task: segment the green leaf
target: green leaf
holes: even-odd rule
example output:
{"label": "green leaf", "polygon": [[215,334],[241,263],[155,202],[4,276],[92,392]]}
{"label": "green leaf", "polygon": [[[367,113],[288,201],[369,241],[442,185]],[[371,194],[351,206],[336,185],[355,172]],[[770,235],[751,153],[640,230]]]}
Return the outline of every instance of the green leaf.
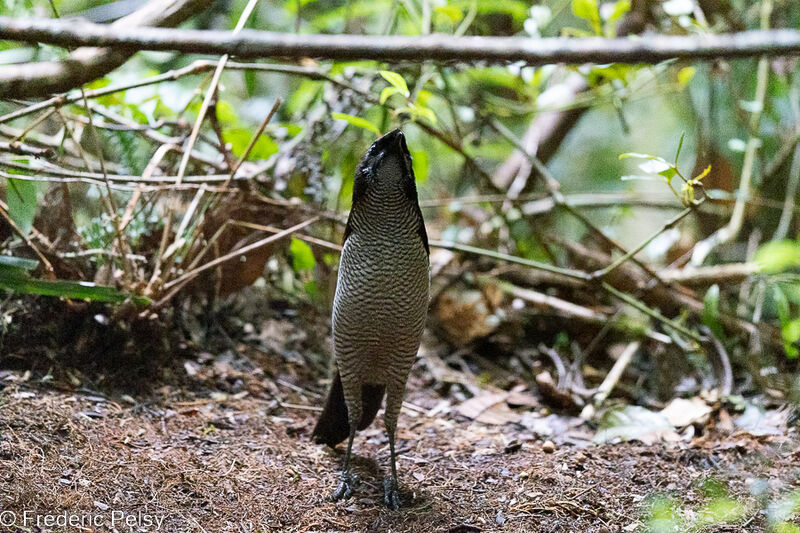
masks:
{"label": "green leaf", "polygon": [[620,0],[615,3],[611,12],[605,21],[610,24],[615,22],[626,13],[631,9],[631,0]]}
{"label": "green leaf", "polygon": [[724,338],[724,331],[719,319],[719,300],[720,290],[718,285],[714,284],[707,291],[704,298],[704,305],[702,315],[702,321],[713,333],[720,340]]}
{"label": "green leaf", "polygon": [[395,87],[387,87],[382,90],[380,95],[379,102],[382,105],[392,96],[395,94],[401,94],[401,91]]}
{"label": "green leaf", "polygon": [[[238,157],[243,156],[252,139],[253,132],[246,128],[231,128],[223,131],[223,138],[226,143],[230,143],[232,152]],[[272,139],[263,133],[258,139],[248,155],[249,160],[267,159],[278,151],[278,146]]]}
{"label": "green leaf", "polygon": [[434,7],[434,12],[438,15],[442,16],[449,20],[450,23],[454,24],[462,20],[464,16],[462,10],[455,6],[449,5]]}
{"label": "green leaf", "polygon": [[776,312],[781,325],[786,325],[791,320],[790,315],[790,308],[788,300],[778,285],[773,286],[773,296],[776,306]]}
{"label": "green leaf", "polygon": [[395,72],[383,70],[379,72],[382,77],[405,96],[407,97],[411,95],[406,82],[403,77],[399,74]]}
{"label": "green leaf", "polygon": [[25,236],[30,232],[37,210],[36,185],[34,181],[12,178],[7,178],[7,202],[9,210],[9,215]]}
{"label": "green leaf", "polygon": [[422,182],[426,182],[428,175],[428,151],[420,150],[411,152],[412,158],[412,167],[417,181]]}
{"label": "green leaf", "polygon": [[311,247],[306,243],[296,238],[292,238],[290,246],[290,252],[292,256],[293,267],[296,272],[307,270],[311,270],[316,266],[316,261]]}
{"label": "green leaf", "polygon": [[521,25],[529,15],[530,1],[510,0],[476,0],[450,0],[447,5],[456,6],[466,13],[474,7],[478,15],[502,14],[510,16],[513,20],[515,24]]}
{"label": "green leaf", "polygon": [[781,333],[784,344],[784,348],[788,357],[795,360],[800,354],[800,318],[787,321],[781,328]]}
{"label": "green leaf", "polygon": [[117,303],[122,302],[130,298],[138,305],[146,305],[150,303],[149,299],[144,297],[127,295],[112,287],[100,286],[90,282],[61,280],[51,281],[31,278],[24,270],[18,268],[0,267],[0,288],[5,288],[17,293],[41,295],[102,302]]}
{"label": "green leaf", "polygon": [[680,138],[678,147],[676,151],[675,160],[675,166],[677,166],[678,159],[681,152],[685,137],[685,133],[686,132],[682,133]]}
{"label": "green leaf", "polygon": [[711,500],[704,508],[699,511],[695,525],[699,526],[716,525],[735,522],[741,519],[745,515],[746,511],[745,507],[740,503],[728,497],[718,497]]}
{"label": "green leaf", "polygon": [[427,107],[411,104],[409,107],[403,108],[397,110],[398,112],[407,111],[411,113],[416,119],[424,118],[431,122],[431,124],[436,125],[437,123],[437,118],[433,110]]}
{"label": "green leaf", "polygon": [[217,102],[216,108],[217,112],[217,116],[221,123],[226,124],[235,124],[238,122],[238,118],[236,114],[232,105],[227,101],[222,100]]}
{"label": "green leaf", "polygon": [[667,180],[671,180],[677,173],[677,169],[673,167],[670,167],[666,169],[659,172],[658,173],[659,175],[664,176]]}
{"label": "green leaf", "polygon": [[289,115],[293,115],[296,113],[305,112],[310,106],[319,93],[322,86],[322,82],[307,79],[303,79],[298,86],[293,92],[286,105],[286,110]]}
{"label": "green leaf", "polygon": [[363,118],[351,115],[340,113],[331,113],[332,119],[343,120],[354,126],[371,131],[380,137],[381,133],[377,126],[371,122]]}
{"label": "green leaf", "polygon": [[681,70],[678,73],[678,82],[681,88],[684,88],[694,77],[696,73],[696,68],[692,66],[681,68]]}
{"label": "green leaf", "polygon": [[768,273],[774,273],[783,271],[791,268],[800,266],[800,242],[788,240],[772,241],[766,243],[759,248],[755,254],[754,261],[760,266],[762,270]]}
{"label": "green leaf", "polygon": [[38,261],[30,259],[12,256],[0,255],[0,268],[5,267],[16,268],[24,270],[34,270],[38,265]]}
{"label": "green leaf", "polygon": [[572,10],[573,14],[582,19],[589,21],[592,25],[593,29],[597,30],[600,23],[600,17],[597,0],[572,0]]}

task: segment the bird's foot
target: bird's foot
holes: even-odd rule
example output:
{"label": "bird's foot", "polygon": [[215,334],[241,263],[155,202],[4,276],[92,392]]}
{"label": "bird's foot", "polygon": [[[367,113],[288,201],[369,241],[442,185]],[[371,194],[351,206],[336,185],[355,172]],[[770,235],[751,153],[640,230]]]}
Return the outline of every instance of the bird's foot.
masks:
{"label": "bird's foot", "polygon": [[352,495],[354,486],[356,481],[356,476],[355,476],[349,472],[344,472],[341,478],[338,486],[330,496],[331,501],[336,501],[349,498]]}
{"label": "bird's foot", "polygon": [[398,510],[400,506],[397,480],[393,476],[389,476],[384,479],[385,501],[386,506],[391,510]]}

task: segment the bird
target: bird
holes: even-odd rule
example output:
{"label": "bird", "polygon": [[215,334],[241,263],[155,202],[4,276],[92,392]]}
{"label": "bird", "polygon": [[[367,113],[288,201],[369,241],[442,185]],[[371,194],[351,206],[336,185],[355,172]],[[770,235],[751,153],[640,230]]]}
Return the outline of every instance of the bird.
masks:
{"label": "bird", "polygon": [[411,157],[402,131],[397,129],[375,140],[357,166],[353,182],[352,207],[346,224],[332,312],[332,329],[335,369],[326,402],[312,433],[315,442],[333,447],[347,439],[347,446],[340,482],[330,497],[335,501],[352,496],[354,479],[350,469],[350,457],[356,432],[369,426],[386,398],[383,420],[389,443],[391,474],[384,479],[384,502],[392,511],[399,508],[395,442],[396,427],[410,370],[416,358],[427,316],[430,279],[428,239],[418,199]]}

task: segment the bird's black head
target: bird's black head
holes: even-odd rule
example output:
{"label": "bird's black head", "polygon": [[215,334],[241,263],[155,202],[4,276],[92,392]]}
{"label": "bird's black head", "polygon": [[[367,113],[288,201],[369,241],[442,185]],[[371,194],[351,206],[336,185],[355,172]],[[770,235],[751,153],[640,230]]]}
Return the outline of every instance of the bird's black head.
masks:
{"label": "bird's black head", "polygon": [[400,129],[396,129],[375,141],[368,150],[357,167],[354,179],[353,194],[353,205],[355,205],[368,190],[400,188],[415,202],[417,201],[416,189],[411,157],[405,139],[404,135]]}
{"label": "bird's black head", "polygon": [[384,195],[391,195],[400,190],[408,200],[407,206],[413,210],[418,223],[418,234],[425,251],[429,254],[428,242],[422,214],[419,206],[411,157],[402,130],[396,129],[374,142],[357,167],[354,179],[352,209],[345,229],[344,240],[354,231],[353,217],[366,197],[380,198]]}

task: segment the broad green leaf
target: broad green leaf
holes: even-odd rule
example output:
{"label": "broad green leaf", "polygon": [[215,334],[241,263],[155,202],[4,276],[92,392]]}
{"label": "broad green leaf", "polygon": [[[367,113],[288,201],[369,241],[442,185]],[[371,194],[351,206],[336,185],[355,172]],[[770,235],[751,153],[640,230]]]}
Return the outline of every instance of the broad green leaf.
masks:
{"label": "broad green leaf", "polygon": [[400,90],[395,87],[387,87],[382,90],[380,95],[379,102],[382,105],[392,96],[395,94],[402,94]]}
{"label": "broad green leaf", "polygon": [[778,285],[774,285],[773,288],[773,297],[775,301],[777,315],[780,322],[783,325],[787,324],[790,320],[790,308],[788,300]]}
{"label": "broad green leaf", "polygon": [[455,6],[449,5],[434,7],[434,13],[444,17],[454,24],[462,20],[464,16],[462,10]]}
{"label": "broad green leaf", "polygon": [[724,339],[724,331],[719,320],[719,300],[720,290],[718,285],[714,284],[708,290],[704,298],[704,306],[702,316],[702,321],[713,333],[719,339]]}
{"label": "broad green leaf", "polygon": [[[223,131],[223,138],[226,143],[230,143],[232,152],[238,157],[243,156],[252,139],[253,132],[246,128],[234,128]],[[249,160],[267,159],[278,151],[278,146],[272,139],[263,133],[258,139],[248,155]]]}
{"label": "broad green leaf", "polygon": [[307,270],[311,270],[316,266],[316,261],[311,247],[306,243],[296,238],[292,238],[290,246],[290,252],[292,256],[292,261],[293,267],[296,272]]}
{"label": "broad green leaf", "polygon": [[766,243],[759,248],[755,255],[754,260],[760,267],[764,271],[768,273],[777,273],[795,267],[800,267],[800,242],[788,240],[772,241]]}
{"label": "broad green leaf", "polygon": [[596,27],[600,20],[600,18],[597,0],[572,0],[572,10],[573,14],[582,19],[589,21],[593,27]]}
{"label": "broad green leaf", "polygon": [[797,319],[790,320],[783,324],[781,328],[781,333],[784,344],[784,348],[788,357],[794,359],[800,356],[800,318],[795,318]]}
{"label": "broad green leaf", "polygon": [[331,113],[332,119],[343,120],[354,126],[371,131],[380,137],[381,133],[376,125],[363,118],[351,115],[340,113]]}
{"label": "broad green leaf", "polygon": [[716,525],[736,522],[742,518],[746,513],[746,508],[740,503],[726,496],[712,499],[704,508],[699,511],[698,516],[695,522],[695,526],[701,526]]}
{"label": "broad green leaf", "polygon": [[449,0],[448,5],[455,6],[465,12],[469,11],[475,5],[477,14],[481,15],[496,14],[503,14],[511,16],[516,23],[521,25],[529,15],[530,2],[518,0],[477,0],[477,4],[475,0]]}
{"label": "broad green leaf", "polygon": [[229,102],[224,100],[218,101],[216,106],[217,114],[218,119],[224,124],[234,124],[238,122],[238,117],[235,112],[233,106]]}
{"label": "broad green leaf", "polygon": [[303,79],[292,93],[286,104],[286,110],[290,116],[296,113],[303,112],[310,106],[312,102],[317,96],[322,86],[322,82],[308,79]]}
{"label": "broad green leaf", "polygon": [[422,106],[418,106],[413,104],[407,108],[402,108],[397,111],[408,110],[411,114],[417,118],[424,118],[431,122],[431,124],[436,125],[437,123],[437,118],[435,114],[432,109]]}
{"label": "broad green leaf", "polygon": [[[779,523],[792,519],[793,515],[800,513],[800,490],[795,490],[785,495],[778,500],[769,504],[767,511],[767,522],[774,527],[774,531],[779,531],[778,527]],[[787,529],[784,531],[795,531],[795,529]],[[800,531],[799,527],[796,531]]]}
{"label": "broad green leaf", "polygon": [[7,179],[7,202],[9,210],[9,215],[25,236],[30,232],[37,210],[36,185],[34,181],[11,178]]}
{"label": "broad green leaf", "polygon": [[607,23],[611,24],[615,22],[626,13],[631,9],[631,0],[620,0],[615,3],[611,12],[606,19]]}
{"label": "broad green leaf", "polygon": [[696,73],[696,68],[693,66],[689,66],[681,69],[678,73],[678,82],[681,88],[685,87],[694,77]]}
{"label": "broad green leaf", "polygon": [[30,259],[12,256],[0,255],[0,268],[4,267],[15,268],[25,270],[34,270],[38,265],[38,261]]}
{"label": "broad green leaf", "polygon": [[671,180],[677,173],[677,169],[673,167],[669,167],[669,168],[663,170],[657,173],[660,175],[664,177],[668,180]]}
{"label": "broad green leaf", "polygon": [[146,305],[150,303],[149,299],[144,297],[127,295],[111,287],[99,286],[89,282],[63,281],[50,281],[31,278],[27,273],[17,268],[0,267],[0,288],[5,288],[17,293],[30,294],[103,302],[118,303],[130,298],[138,305]]}
{"label": "broad green leaf", "polygon": [[426,182],[428,175],[428,151],[420,150],[411,152],[412,158],[412,167],[417,181],[422,182]]}
{"label": "broad green leaf", "polygon": [[395,72],[383,70],[379,74],[388,82],[405,96],[408,97],[410,94],[407,84],[403,77],[399,74]]}

